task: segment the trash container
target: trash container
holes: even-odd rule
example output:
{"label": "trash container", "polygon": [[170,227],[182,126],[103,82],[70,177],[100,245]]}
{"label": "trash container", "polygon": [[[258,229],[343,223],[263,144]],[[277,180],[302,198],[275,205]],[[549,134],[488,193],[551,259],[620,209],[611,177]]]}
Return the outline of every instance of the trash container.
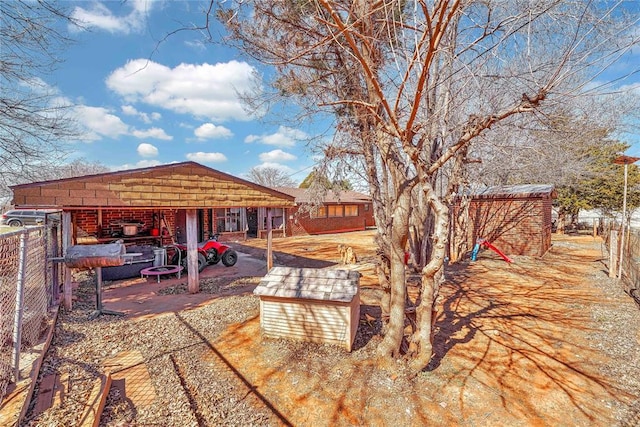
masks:
{"label": "trash container", "polygon": [[154,260],[153,265],[154,267],[166,265],[166,249],[162,248],[157,248],[159,249],[154,249]]}

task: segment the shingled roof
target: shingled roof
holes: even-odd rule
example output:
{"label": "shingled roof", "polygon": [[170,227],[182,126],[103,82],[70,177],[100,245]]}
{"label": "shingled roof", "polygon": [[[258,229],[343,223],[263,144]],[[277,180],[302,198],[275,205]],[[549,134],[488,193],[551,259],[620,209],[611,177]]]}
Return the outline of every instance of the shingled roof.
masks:
{"label": "shingled roof", "polygon": [[[329,204],[343,203],[341,204],[358,203],[371,203],[371,197],[365,194],[349,190],[342,190],[336,191],[330,190],[326,192],[323,202]],[[274,190],[294,197],[297,204],[313,203],[314,199],[311,194],[306,188],[288,187],[273,187]]]}
{"label": "shingled roof", "polygon": [[538,184],[529,184],[525,185],[498,186],[488,187],[470,192],[470,196],[477,199],[500,198],[520,198],[543,197],[549,197],[553,198],[558,197],[554,185]]}
{"label": "shingled roof", "polygon": [[94,208],[109,207],[149,208],[154,207],[177,208],[238,207],[285,207],[294,205],[294,198],[287,194],[241,179],[194,162],[183,162],[152,167],[113,172],[11,186],[14,193],[14,205],[22,207]]}

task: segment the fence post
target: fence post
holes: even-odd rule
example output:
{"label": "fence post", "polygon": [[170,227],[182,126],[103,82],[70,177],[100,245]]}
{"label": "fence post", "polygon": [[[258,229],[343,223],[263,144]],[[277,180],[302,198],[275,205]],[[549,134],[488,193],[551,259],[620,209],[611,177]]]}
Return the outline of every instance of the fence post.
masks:
{"label": "fence post", "polygon": [[611,229],[610,233],[609,252],[610,250],[609,259],[609,277],[613,278],[617,278],[617,271],[618,249],[618,234],[617,230]]}
{"label": "fence post", "polygon": [[[63,256],[66,256],[68,248],[72,243],[72,235],[71,212],[63,212],[62,217],[62,224]],[[71,270],[65,263],[64,268],[64,278],[63,291],[64,305],[65,309],[70,311],[72,308],[72,283]]]}
{"label": "fence post", "polygon": [[26,234],[29,232],[25,230],[20,236],[20,249],[18,271],[16,289],[16,303],[13,338],[14,342],[13,356],[14,362],[14,374],[16,383],[20,380],[20,349],[21,345],[24,291],[25,273],[26,267],[27,247]]}

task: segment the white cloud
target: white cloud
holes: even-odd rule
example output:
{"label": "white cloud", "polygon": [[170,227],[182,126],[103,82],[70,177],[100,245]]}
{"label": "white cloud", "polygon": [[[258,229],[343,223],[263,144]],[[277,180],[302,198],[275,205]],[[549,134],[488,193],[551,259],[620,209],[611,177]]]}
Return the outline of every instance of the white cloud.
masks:
{"label": "white cloud", "polygon": [[142,143],[138,145],[137,150],[138,154],[143,157],[155,157],[158,155],[158,151],[157,147],[153,146],[152,144],[146,143]]}
{"label": "white cloud", "polygon": [[280,164],[281,163],[267,162],[263,162],[263,163],[255,167],[258,168],[268,168],[277,169],[287,173],[290,174],[294,173],[295,171],[294,169],[288,166]]}
{"label": "white cloud", "polygon": [[209,152],[210,153],[200,152],[196,152],[194,153],[187,153],[186,158],[191,161],[202,163],[219,163],[227,161],[227,159],[225,155],[221,153]]}
{"label": "white cloud", "polygon": [[107,87],[123,97],[127,102],[140,102],[184,114],[190,114],[200,117],[205,117],[216,123],[230,119],[241,120],[249,120],[253,118],[243,108],[242,103],[238,97],[237,90],[255,87],[255,69],[245,62],[231,61],[226,63],[210,64],[181,64],[173,68],[144,59],[136,59],[113,71],[106,80]]}
{"label": "white cloud", "polygon": [[261,153],[259,156],[260,161],[265,162],[279,162],[296,160],[298,158],[294,155],[279,149],[277,149],[269,152]]}
{"label": "white cloud", "polygon": [[129,128],[126,124],[122,122],[120,118],[110,113],[107,109],[100,107],[90,107],[81,105],[74,108],[76,117],[80,125],[84,127],[85,133],[81,138],[82,140],[89,141],[101,140],[104,137],[117,138],[121,135],[125,135],[129,132]]}
{"label": "white cloud", "polygon": [[76,6],[71,13],[71,18],[80,22],[80,26],[70,25],[68,27],[71,32],[77,32],[86,29],[97,28],[112,33],[118,33],[127,34],[144,30],[146,17],[154,2],[146,0],[128,0],[130,1],[114,3],[119,6],[126,5],[132,9],[127,15],[117,16],[106,6],[102,3],[98,2],[94,2],[87,8]]}
{"label": "white cloud", "polygon": [[164,130],[160,128],[151,128],[143,131],[139,130],[134,130],[131,135],[141,139],[148,138],[152,138],[164,140],[171,140],[174,138],[171,136],[166,134]]}
{"label": "white cloud", "polygon": [[308,138],[308,136],[305,132],[285,126],[280,126],[277,132],[272,134],[254,135],[250,135],[245,138],[245,142],[250,143],[255,142],[259,142],[263,144],[284,147],[294,147],[297,141],[303,140]]}
{"label": "white cloud", "polygon": [[157,160],[141,160],[133,164],[124,164],[113,168],[111,169],[115,171],[120,170],[124,170],[142,168],[157,166],[163,163]]}
{"label": "white cloud", "polygon": [[194,130],[194,134],[201,140],[209,139],[226,138],[233,136],[233,133],[227,128],[223,126],[217,126],[211,123],[206,123]]}
{"label": "white cloud", "polygon": [[122,112],[127,115],[137,117],[143,121],[143,122],[148,124],[161,118],[161,114],[156,112],[149,114],[139,111],[134,107],[130,105],[123,105],[121,108]]}

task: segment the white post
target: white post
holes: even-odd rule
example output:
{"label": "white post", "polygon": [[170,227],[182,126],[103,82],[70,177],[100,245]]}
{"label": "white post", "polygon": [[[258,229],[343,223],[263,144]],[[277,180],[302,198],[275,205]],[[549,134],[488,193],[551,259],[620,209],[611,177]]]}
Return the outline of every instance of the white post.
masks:
{"label": "white post", "polygon": [[267,272],[273,267],[273,255],[272,242],[273,238],[272,225],[272,211],[270,207],[267,208]]}
{"label": "white post", "polygon": [[187,255],[188,288],[188,293],[199,293],[199,288],[198,256],[197,218],[197,214],[196,209],[187,209],[186,214]]}
{"label": "white post", "polygon": [[14,347],[13,351],[14,367],[14,373],[16,384],[20,379],[20,353],[22,329],[23,318],[24,294],[24,290],[27,256],[27,243],[26,239],[28,231],[24,230],[20,236],[20,249],[16,293],[16,303],[14,321],[14,329],[13,333]]}
{"label": "white post", "polygon": [[609,247],[610,251],[609,258],[609,277],[613,278],[617,277],[617,267],[616,263],[618,259],[618,231],[611,229],[610,232]]}
{"label": "white post", "polygon": [[[63,256],[66,256],[68,248],[72,245],[73,235],[71,217],[71,212],[62,212],[62,232]],[[71,270],[65,263],[64,270],[64,278],[63,291],[64,305],[65,309],[70,311],[72,308],[72,279]]]}
{"label": "white post", "polygon": [[618,268],[618,279],[622,279],[623,262],[625,238],[626,209],[627,192],[628,172],[628,165],[629,164],[625,163],[624,168],[624,178],[623,201],[622,224],[621,230],[622,230],[620,238],[620,254]]}

